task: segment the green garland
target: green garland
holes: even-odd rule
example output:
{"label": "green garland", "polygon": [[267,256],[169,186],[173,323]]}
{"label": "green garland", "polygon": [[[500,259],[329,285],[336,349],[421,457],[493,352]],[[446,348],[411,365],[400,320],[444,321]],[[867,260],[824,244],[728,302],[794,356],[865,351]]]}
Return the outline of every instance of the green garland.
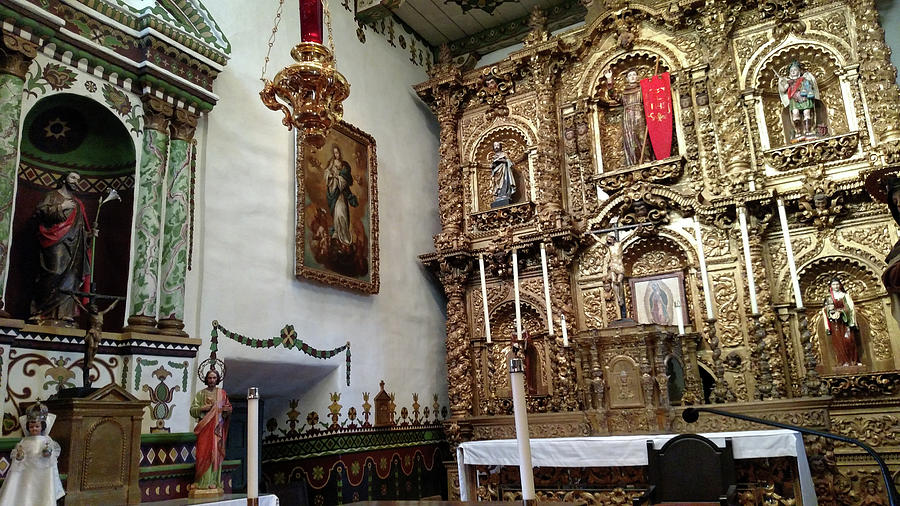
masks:
{"label": "green garland", "polygon": [[350,345],[349,340],[345,345],[329,350],[319,350],[310,346],[298,338],[297,334],[292,325],[286,325],[281,331],[280,336],[267,339],[256,339],[232,332],[221,326],[216,319],[212,323],[210,350],[213,360],[218,350],[218,333],[220,332],[227,337],[244,345],[253,348],[272,348],[280,346],[289,349],[293,348],[315,358],[324,359],[331,358],[345,351],[346,367],[346,385],[350,385],[351,360]]}

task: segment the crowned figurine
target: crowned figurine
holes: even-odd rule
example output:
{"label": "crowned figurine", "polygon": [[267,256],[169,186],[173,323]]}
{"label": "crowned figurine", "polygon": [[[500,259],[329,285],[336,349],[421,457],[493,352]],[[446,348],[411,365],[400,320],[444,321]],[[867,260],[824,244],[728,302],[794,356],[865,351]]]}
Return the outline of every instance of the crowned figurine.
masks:
{"label": "crowned figurine", "polygon": [[17,506],[27,504],[33,506],[55,506],[58,500],[65,495],[58,471],[57,463],[61,450],[60,445],[48,436],[56,416],[48,413],[47,407],[38,401],[26,411],[26,415],[19,418],[25,436],[11,452],[11,464],[0,492],[0,506]]}
{"label": "crowned figurine", "polygon": [[[198,366],[198,375],[204,382],[207,387],[197,392],[190,407],[190,415],[199,420],[193,432],[197,435],[195,471],[195,482],[189,486],[189,498],[223,495],[222,465],[225,457],[225,446],[232,407],[223,388],[219,386],[224,378],[225,364],[213,355]],[[204,368],[207,364],[209,368],[204,372]]]}

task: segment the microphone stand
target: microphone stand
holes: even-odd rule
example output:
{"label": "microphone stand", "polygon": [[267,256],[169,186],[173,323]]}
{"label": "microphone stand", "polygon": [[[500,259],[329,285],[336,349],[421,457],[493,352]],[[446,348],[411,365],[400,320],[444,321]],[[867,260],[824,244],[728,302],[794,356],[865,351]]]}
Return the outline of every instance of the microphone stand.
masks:
{"label": "microphone stand", "polygon": [[684,409],[682,417],[686,423],[695,423],[699,418],[700,411],[774,427],[796,431],[801,433],[849,443],[857,446],[863,449],[875,460],[879,467],[884,481],[889,502],[889,506],[900,506],[900,496],[892,480],[888,467],[878,453],[872,448],[859,440],[826,432],[811,429],[730,412],[712,408],[691,408]]}

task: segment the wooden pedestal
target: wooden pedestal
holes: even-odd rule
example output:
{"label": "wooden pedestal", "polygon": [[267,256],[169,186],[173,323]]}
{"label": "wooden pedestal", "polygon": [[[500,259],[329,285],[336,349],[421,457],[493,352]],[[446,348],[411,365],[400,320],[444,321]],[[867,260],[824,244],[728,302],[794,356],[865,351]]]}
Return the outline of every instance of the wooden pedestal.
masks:
{"label": "wooden pedestal", "polygon": [[138,399],[117,385],[111,384],[80,397],[49,399],[46,403],[50,411],[58,416],[50,434],[63,448],[59,463],[59,472],[67,475],[65,505],[134,504],[141,502],[141,494],[138,480],[141,427],[144,408],[150,403]]}

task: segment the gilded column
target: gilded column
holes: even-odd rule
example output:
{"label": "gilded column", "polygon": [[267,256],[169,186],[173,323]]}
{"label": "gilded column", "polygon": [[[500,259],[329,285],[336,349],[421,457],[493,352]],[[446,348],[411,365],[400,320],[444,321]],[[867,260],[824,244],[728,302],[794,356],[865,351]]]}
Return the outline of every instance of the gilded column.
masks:
{"label": "gilded column", "polygon": [[18,37],[3,31],[0,49],[0,317],[10,317],[3,309],[3,300],[5,296],[5,284],[9,258],[15,183],[17,174],[19,139],[19,124],[22,107],[24,79],[30,64],[36,55],[37,45]]}
{"label": "gilded column", "polygon": [[851,11],[855,16],[858,52],[860,64],[859,69],[869,113],[878,143],[900,141],[900,88],[896,85],[897,69],[891,64],[890,57],[891,50],[885,43],[884,30],[879,22],[875,0],[854,0],[849,3]]}
{"label": "gilded column", "polygon": [[536,91],[538,125],[535,162],[538,212],[542,226],[552,228],[561,227],[563,214],[561,189],[562,185],[561,163],[559,153],[559,133],[557,115],[557,102],[556,85],[558,77],[556,55],[548,53],[539,53],[532,57],[530,62]]}
{"label": "gilded column", "polygon": [[447,298],[446,344],[448,373],[448,394],[452,418],[461,418],[472,414],[473,388],[468,322],[465,307],[465,282],[468,272],[468,264],[455,264],[453,259],[441,260],[441,279]]}
{"label": "gilded column", "polygon": [[783,348],[774,326],[777,317],[773,309],[774,302],[768,279],[761,241],[763,227],[758,226],[758,233],[751,234],[749,238],[755,285],[761,317],[760,322],[760,328],[756,329],[758,342],[753,344],[759,347],[760,358],[764,363],[762,369],[758,372],[757,385],[763,385],[767,387],[764,398],[782,398],[786,396],[785,370]]}
{"label": "gilded column", "polygon": [[167,187],[165,217],[163,224],[163,242],[160,272],[160,295],[158,327],[162,333],[181,336],[188,336],[183,330],[185,281],[188,260],[189,236],[188,206],[190,195],[191,164],[193,147],[192,142],[197,123],[197,116],[181,109],[177,109],[171,124],[171,138],[166,174]]}
{"label": "gilded column", "polygon": [[[555,382],[553,401],[555,410],[568,411],[585,408],[580,404],[581,396],[578,391],[575,349],[574,350],[577,318],[574,309],[571,280],[569,272],[576,246],[574,242],[560,241],[556,244],[550,243],[547,248],[549,265],[549,279],[551,287],[551,302],[553,306],[555,347],[555,351],[553,359]],[[561,318],[564,314],[571,346],[565,348],[562,336]]]}
{"label": "gilded column", "polygon": [[126,330],[137,332],[156,333],[157,298],[159,285],[158,269],[159,265],[160,235],[163,178],[165,174],[169,143],[169,119],[173,113],[172,106],[154,97],[142,96],[144,115],[144,127],[142,141],[142,150],[138,186],[134,235],[134,253],[132,259],[131,306]]}
{"label": "gilded column", "polygon": [[749,149],[742,108],[739,103],[741,98],[737,83],[735,66],[730,48],[730,36],[736,16],[741,8],[741,4],[722,0],[711,0],[706,3],[705,14],[703,20],[706,36],[700,39],[706,41],[705,48],[707,57],[710,64],[708,85],[711,97],[713,122],[716,127],[718,149],[726,180],[720,182],[728,184],[740,183],[746,171],[750,168],[748,155]]}
{"label": "gilded column", "polygon": [[439,209],[442,228],[442,236],[448,240],[461,234],[463,230],[463,185],[458,133],[458,126],[460,114],[460,97],[455,94],[453,90],[443,90],[442,95],[435,97],[434,110],[438,118],[440,129],[440,158],[438,170],[439,188]]}

